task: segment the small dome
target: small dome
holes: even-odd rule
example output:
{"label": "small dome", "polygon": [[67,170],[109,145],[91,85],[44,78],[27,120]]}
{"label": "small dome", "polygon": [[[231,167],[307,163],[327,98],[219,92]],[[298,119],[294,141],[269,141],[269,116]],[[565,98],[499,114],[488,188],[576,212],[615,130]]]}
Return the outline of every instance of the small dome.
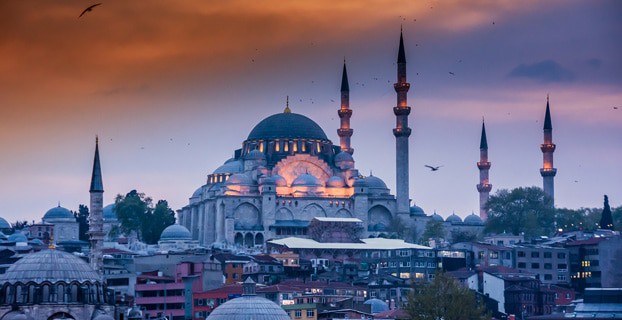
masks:
{"label": "small dome", "polygon": [[10,235],[7,240],[10,242],[16,242],[14,243],[23,242],[28,242],[28,240],[26,236],[22,233],[18,231],[16,231],[16,232]]}
{"label": "small dome", "polygon": [[1,217],[0,218],[0,230],[3,229],[10,229],[12,228],[11,224],[7,222],[8,221]]}
{"label": "small dome", "polygon": [[117,216],[115,212],[114,211],[115,204],[109,204],[103,208],[102,215],[103,220],[106,221],[115,221],[117,220]]}
{"label": "small dome", "polygon": [[254,295],[246,295],[230,300],[215,308],[206,320],[246,320],[250,319],[259,320],[291,320],[291,317],[277,304],[265,298]]}
{"label": "small dome", "polygon": [[464,224],[469,225],[479,226],[484,224],[481,218],[473,213],[471,215],[467,216],[464,220]]}
{"label": "small dome", "polygon": [[266,157],[264,153],[256,149],[251,151],[245,156],[245,160],[266,160]]}
{"label": "small dome", "polygon": [[160,237],[160,241],[169,240],[192,240],[192,236],[189,230],[185,226],[174,224],[169,226],[163,230]]}
{"label": "small dome", "polygon": [[203,192],[203,186],[200,187],[194,191],[194,192],[191,198],[200,198]]}
{"label": "small dome", "polygon": [[431,218],[433,221],[444,222],[444,219],[439,215],[435,212],[434,213],[431,217]]}
{"label": "small dome", "polygon": [[75,218],[71,211],[59,205],[59,206],[55,207],[51,209],[46,212],[42,219],[45,222],[57,220],[62,219],[62,220],[71,219],[75,221]]}
{"label": "small dome", "polygon": [[283,176],[276,174],[271,177],[273,178],[276,185],[276,186],[281,187],[287,187],[287,182]]}
{"label": "small dome", "polygon": [[28,240],[28,244],[38,246],[43,246],[44,244],[42,240],[38,239],[33,239],[29,241]]}
{"label": "small dome", "polygon": [[241,162],[237,160],[231,159],[229,159],[222,165],[213,172],[213,174],[234,173],[238,173],[243,171],[243,167]]}
{"label": "small dome", "polygon": [[461,224],[463,223],[461,218],[454,213],[448,217],[448,218],[444,221],[449,222],[452,224]]}
{"label": "small dome", "polygon": [[369,188],[378,189],[387,189],[387,187],[385,183],[379,178],[371,175],[367,177],[366,176],[365,181],[366,183]]}
{"label": "small dome", "polygon": [[340,152],[335,156],[334,161],[335,163],[347,161],[354,161],[354,160],[351,154],[346,152],[342,152],[344,151]]}
{"label": "small dome", "polygon": [[369,305],[371,305],[371,313],[373,313],[374,314],[390,310],[389,309],[389,305],[385,302],[379,299],[372,298],[364,302],[364,304]]}
{"label": "small dome", "polygon": [[306,173],[300,175],[293,181],[292,186],[312,186],[310,187],[322,186],[321,182],[314,176]]}
{"label": "small dome", "polygon": [[275,185],[275,179],[273,177],[267,176],[269,177],[263,177],[262,183],[265,185]]}
{"label": "small dome", "polygon": [[225,183],[225,185],[252,185],[253,183],[252,179],[247,175],[242,173],[238,173],[230,176]]}
{"label": "small dome", "polygon": [[367,183],[366,183],[365,179],[361,178],[356,178],[353,184],[353,187],[367,187]]}
{"label": "small dome", "polygon": [[426,215],[424,211],[421,207],[414,205],[411,207],[410,208],[410,215],[413,216],[424,216]]}
{"label": "small dome", "polygon": [[326,183],[326,187],[333,188],[339,188],[344,187],[346,186],[345,182],[342,177],[336,176],[332,176],[334,177],[329,178]]}
{"label": "small dome", "polygon": [[87,282],[101,282],[101,278],[85,261],[78,257],[69,253],[59,250],[49,249],[33,253],[27,255],[10,266],[4,274],[0,276],[0,282],[16,283],[17,282],[25,283],[30,282],[38,283],[49,282],[53,284],[57,282],[62,282],[69,283],[75,281],[82,283]]}

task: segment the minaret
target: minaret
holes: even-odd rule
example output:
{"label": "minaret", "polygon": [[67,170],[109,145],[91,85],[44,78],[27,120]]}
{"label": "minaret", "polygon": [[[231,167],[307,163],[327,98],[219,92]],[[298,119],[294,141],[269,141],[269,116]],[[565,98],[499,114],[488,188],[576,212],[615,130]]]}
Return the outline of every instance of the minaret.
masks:
{"label": "minaret", "polygon": [[89,231],[88,231],[91,247],[90,260],[90,264],[92,268],[101,274],[103,266],[103,257],[102,250],[104,237],[103,224],[103,220],[102,216],[103,212],[103,192],[104,194],[98,146],[98,139],[96,136],[96,144],[93,167],[91,182],[89,191],[90,195]]}
{"label": "minaret", "polygon": [[488,216],[488,211],[486,208],[486,204],[489,198],[489,193],[493,185],[489,183],[489,171],[491,164],[488,160],[488,150],[486,133],[484,120],[482,118],[482,127],[480,145],[480,161],[476,163],[479,170],[480,183],[476,185],[477,189],[479,193],[479,197],[480,211],[479,210],[480,218],[484,221],[486,221]]}
{"label": "minaret", "polygon": [[554,204],[554,179],[557,170],[554,167],[553,158],[553,154],[557,146],[553,143],[552,134],[552,124],[549,103],[549,98],[547,94],[547,100],[546,111],[543,130],[544,132],[544,141],[541,146],[541,150],[543,154],[543,166],[540,170],[541,175],[543,178],[543,191],[553,199],[553,206]]}
{"label": "minaret", "polygon": [[340,143],[341,151],[353,154],[353,148],[351,148],[351,142],[350,140],[354,130],[350,128],[350,118],[352,114],[349,104],[349,87],[345,59],[343,67],[341,87],[341,105],[338,114],[340,118],[340,127],[337,131],[340,138]]}
{"label": "minaret", "polygon": [[397,214],[409,213],[409,137],[412,131],[408,126],[408,116],[411,110],[407,103],[407,95],[410,85],[406,79],[406,62],[402,31],[400,33],[400,39],[397,63],[397,82],[393,85],[397,95],[397,106],[393,108],[396,119],[396,126],[393,130],[393,133],[396,138],[396,192]]}

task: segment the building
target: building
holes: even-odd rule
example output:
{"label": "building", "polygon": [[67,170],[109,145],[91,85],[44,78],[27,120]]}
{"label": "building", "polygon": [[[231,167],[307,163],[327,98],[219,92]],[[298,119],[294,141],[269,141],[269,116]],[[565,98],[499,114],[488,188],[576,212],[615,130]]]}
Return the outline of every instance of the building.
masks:
{"label": "building", "polygon": [[570,271],[572,287],[579,292],[583,292],[587,288],[622,287],[622,271],[619,267],[622,257],[622,238],[618,235],[609,237],[595,237],[585,240],[568,241],[565,246],[569,250],[570,258]]}
{"label": "building", "polygon": [[[79,240],[79,225],[75,217],[71,211],[63,207],[59,205],[48,210],[42,218],[41,226],[53,225],[53,229],[49,236],[52,237],[55,243],[63,242],[64,241]],[[45,239],[45,233],[43,233],[41,240]],[[37,236],[38,234],[38,228],[37,230]]]}

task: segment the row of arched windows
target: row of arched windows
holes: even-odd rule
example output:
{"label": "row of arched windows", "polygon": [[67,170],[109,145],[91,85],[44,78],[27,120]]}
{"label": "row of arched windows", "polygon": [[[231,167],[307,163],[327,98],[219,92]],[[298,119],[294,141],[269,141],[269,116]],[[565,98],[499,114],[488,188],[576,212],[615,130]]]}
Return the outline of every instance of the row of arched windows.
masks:
{"label": "row of arched windows", "polygon": [[11,304],[25,305],[50,303],[55,304],[70,304],[74,303],[85,304],[101,304],[105,302],[104,295],[104,291],[100,283],[81,283],[73,282],[69,284],[60,282],[55,284],[47,283],[40,284],[32,283],[21,284],[23,283],[5,284],[0,288],[0,305]]}

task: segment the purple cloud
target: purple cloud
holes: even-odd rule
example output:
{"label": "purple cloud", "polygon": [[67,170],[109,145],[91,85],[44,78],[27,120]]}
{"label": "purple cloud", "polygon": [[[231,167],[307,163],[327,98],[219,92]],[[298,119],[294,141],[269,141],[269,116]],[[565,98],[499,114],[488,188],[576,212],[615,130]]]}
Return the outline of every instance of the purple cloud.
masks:
{"label": "purple cloud", "polygon": [[531,64],[521,64],[513,69],[509,74],[508,77],[525,78],[536,80],[543,82],[565,82],[574,80],[574,74],[569,70],[552,60],[547,60]]}

